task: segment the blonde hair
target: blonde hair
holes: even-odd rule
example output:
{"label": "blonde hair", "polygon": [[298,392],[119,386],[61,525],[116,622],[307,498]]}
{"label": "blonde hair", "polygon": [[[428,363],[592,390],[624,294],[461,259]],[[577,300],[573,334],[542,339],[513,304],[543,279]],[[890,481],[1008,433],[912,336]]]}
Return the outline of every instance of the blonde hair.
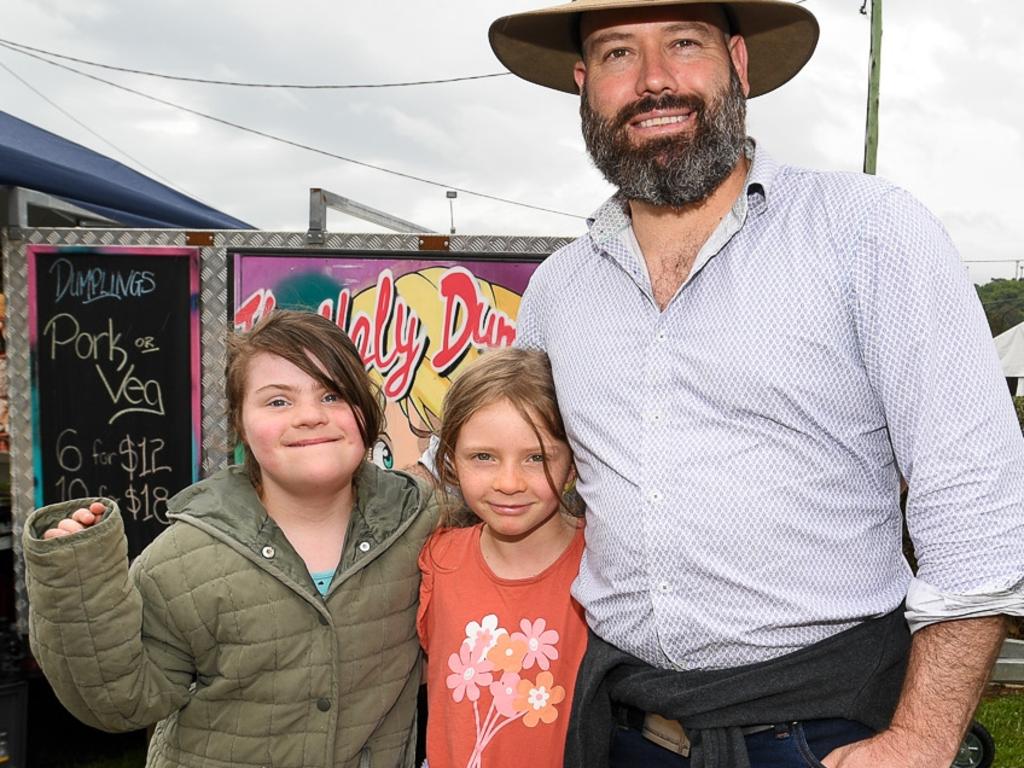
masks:
{"label": "blonde hair", "polygon": [[[479,518],[460,500],[454,499],[448,489],[457,489],[459,484],[455,466],[456,444],[462,428],[477,411],[499,401],[508,401],[532,429],[541,444],[541,429],[558,441],[569,445],[559,409],[549,361],[546,354],[539,351],[514,348],[489,350],[464,370],[452,384],[443,401],[443,415],[436,465],[442,501],[439,528],[465,527],[479,522]],[[557,486],[546,462],[543,469],[550,488],[559,498],[563,511],[574,516],[582,516],[582,504],[577,497],[573,500],[567,499],[565,490]]]}
{"label": "blonde hair", "polygon": [[[418,316],[425,327],[430,343],[426,358],[416,369],[413,384],[408,394],[398,402],[408,419],[410,429],[420,437],[425,437],[440,426],[443,399],[451,384],[452,375],[435,371],[429,363],[430,356],[437,353],[438,340],[444,336],[442,304],[439,286],[442,278],[451,269],[444,267],[430,267],[402,275],[395,279],[394,290]],[[478,277],[474,277],[482,298],[489,307],[511,318],[517,317],[520,295],[499,285]],[[352,298],[352,310],[372,315],[378,300],[377,287],[373,285]],[[481,354],[477,348],[471,346],[460,364],[459,369],[475,360]],[[379,372],[371,370],[369,374],[376,382],[382,380]],[[413,423],[413,414],[426,429],[417,429]]]}

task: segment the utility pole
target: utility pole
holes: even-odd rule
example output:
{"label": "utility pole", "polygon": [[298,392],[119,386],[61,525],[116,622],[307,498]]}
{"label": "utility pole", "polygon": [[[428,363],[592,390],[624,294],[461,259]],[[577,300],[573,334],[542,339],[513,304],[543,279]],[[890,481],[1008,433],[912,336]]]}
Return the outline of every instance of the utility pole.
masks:
{"label": "utility pole", "polygon": [[865,173],[874,175],[876,171],[878,140],[879,89],[882,29],[882,0],[864,0],[871,3],[871,39],[865,144],[863,169]]}

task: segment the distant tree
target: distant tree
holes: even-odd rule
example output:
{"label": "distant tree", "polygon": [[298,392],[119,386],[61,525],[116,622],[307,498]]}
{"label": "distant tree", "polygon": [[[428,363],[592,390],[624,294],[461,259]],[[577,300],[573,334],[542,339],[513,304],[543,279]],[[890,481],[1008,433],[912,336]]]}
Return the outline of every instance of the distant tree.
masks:
{"label": "distant tree", "polygon": [[1024,322],[1024,280],[1016,279],[994,279],[983,285],[975,286],[982,304],[993,336],[996,336],[1018,324]]}

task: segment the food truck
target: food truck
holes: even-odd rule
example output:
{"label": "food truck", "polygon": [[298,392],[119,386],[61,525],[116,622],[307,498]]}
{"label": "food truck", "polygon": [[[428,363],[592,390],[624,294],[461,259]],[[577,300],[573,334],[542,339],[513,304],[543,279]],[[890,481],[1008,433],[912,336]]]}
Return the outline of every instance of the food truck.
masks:
{"label": "food truck", "polygon": [[[125,514],[130,556],[134,556],[167,525],[166,502],[176,492],[234,460],[236,449],[228,429],[223,383],[227,333],[247,330],[276,307],[320,313],[342,327],[354,341],[373,380],[378,384],[387,427],[370,454],[385,469],[413,464],[439,423],[440,403],[452,379],[484,349],[512,344],[520,298],[538,262],[566,241],[559,238],[300,232],[11,228],[4,241],[14,546],[31,509],[70,498],[104,495],[117,499]],[[16,565],[17,621],[24,631],[27,615],[20,563]]]}

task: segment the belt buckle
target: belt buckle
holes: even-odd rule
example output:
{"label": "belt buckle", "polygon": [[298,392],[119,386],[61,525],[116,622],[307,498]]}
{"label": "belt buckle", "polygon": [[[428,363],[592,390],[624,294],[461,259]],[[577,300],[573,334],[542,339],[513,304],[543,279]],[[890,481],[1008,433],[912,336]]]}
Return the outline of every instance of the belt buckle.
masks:
{"label": "belt buckle", "polygon": [[676,720],[670,720],[653,713],[646,713],[641,733],[645,738],[661,747],[684,757],[688,757],[690,753],[690,742],[681,724]]}

